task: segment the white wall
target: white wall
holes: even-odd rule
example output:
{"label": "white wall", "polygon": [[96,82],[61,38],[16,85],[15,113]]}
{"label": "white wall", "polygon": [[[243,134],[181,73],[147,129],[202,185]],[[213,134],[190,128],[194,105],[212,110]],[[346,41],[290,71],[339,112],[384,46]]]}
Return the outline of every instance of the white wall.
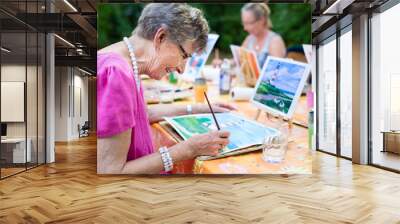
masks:
{"label": "white wall", "polygon": [[1,68],[2,72],[1,73],[1,77],[2,81],[20,81],[25,82],[25,76],[26,72],[25,69],[25,65],[2,65]]}
{"label": "white wall", "polygon": [[[1,81],[4,82],[11,82],[16,81],[21,82],[25,82],[26,69],[25,65],[2,65],[1,68]],[[25,137],[25,127],[24,122],[10,122],[12,123],[7,123],[7,133],[9,137]],[[1,110],[6,110],[9,108],[1,108]],[[28,67],[28,70],[32,69]]]}
{"label": "white wall", "polygon": [[69,72],[68,74],[69,69],[66,67],[56,67],[55,70],[55,141],[68,141],[68,123],[69,115],[68,111],[69,105],[68,101],[69,99],[68,93],[70,91],[68,90],[70,81]]}
{"label": "white wall", "polygon": [[1,122],[24,122],[25,118],[24,117],[24,111],[25,104],[24,106],[25,98],[25,82],[9,82],[1,81],[1,108],[5,108],[1,110]]}
{"label": "white wall", "polygon": [[[67,141],[79,138],[78,128],[78,124],[83,125],[88,119],[88,78],[83,76],[83,74],[78,69],[69,67],[56,67],[56,86],[55,103],[56,111],[55,115],[56,123],[56,132],[55,141]],[[79,108],[80,104],[81,106],[81,114]]]}

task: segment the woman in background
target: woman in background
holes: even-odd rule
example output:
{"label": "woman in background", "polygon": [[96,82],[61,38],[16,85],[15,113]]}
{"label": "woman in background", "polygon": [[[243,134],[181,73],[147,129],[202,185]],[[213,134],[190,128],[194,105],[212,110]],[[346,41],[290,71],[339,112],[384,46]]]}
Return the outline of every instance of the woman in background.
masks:
{"label": "woman in background", "polygon": [[244,30],[249,33],[242,44],[242,47],[255,51],[257,55],[258,62],[261,68],[262,68],[266,60],[267,56],[285,57],[286,53],[286,50],[284,42],[280,35],[272,31],[272,23],[270,19],[270,10],[268,6],[264,3],[247,3],[242,7],[241,12],[241,17]]}

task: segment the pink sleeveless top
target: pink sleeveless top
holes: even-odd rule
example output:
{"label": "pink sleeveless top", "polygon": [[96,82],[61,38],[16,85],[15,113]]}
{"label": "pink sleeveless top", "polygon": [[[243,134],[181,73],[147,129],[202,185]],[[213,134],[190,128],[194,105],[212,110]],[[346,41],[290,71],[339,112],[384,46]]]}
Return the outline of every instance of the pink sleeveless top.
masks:
{"label": "pink sleeveless top", "polygon": [[148,117],[146,104],[144,98],[142,86],[138,87],[136,85],[132,68],[121,56],[115,53],[103,53],[97,55],[97,136],[100,138],[110,137],[121,133],[130,129],[132,130],[130,147],[127,157],[127,161],[135,159],[153,153],[153,148],[150,126]]}

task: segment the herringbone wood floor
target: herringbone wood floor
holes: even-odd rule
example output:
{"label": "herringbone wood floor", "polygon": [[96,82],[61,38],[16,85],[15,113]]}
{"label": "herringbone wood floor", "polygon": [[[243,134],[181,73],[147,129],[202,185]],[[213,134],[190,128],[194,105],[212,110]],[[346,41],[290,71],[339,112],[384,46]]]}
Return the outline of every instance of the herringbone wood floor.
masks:
{"label": "herringbone wood floor", "polygon": [[0,223],[177,223],[374,223],[400,223],[400,175],[375,168],[366,166],[352,165],[349,161],[337,158],[321,153],[316,153],[313,166],[314,174],[306,176],[275,176],[271,175],[255,176],[177,176],[170,177],[122,176],[97,176],[96,171],[96,139],[92,137],[67,144],[57,144],[56,156],[57,160],[55,164],[43,166],[4,180],[0,181]]}

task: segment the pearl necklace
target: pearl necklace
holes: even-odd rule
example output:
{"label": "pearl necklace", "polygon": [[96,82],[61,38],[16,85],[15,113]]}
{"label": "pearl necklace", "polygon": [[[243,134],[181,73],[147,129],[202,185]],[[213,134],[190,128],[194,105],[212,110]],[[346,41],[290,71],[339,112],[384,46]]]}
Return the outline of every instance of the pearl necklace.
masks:
{"label": "pearl necklace", "polygon": [[136,85],[138,92],[140,88],[140,80],[139,76],[138,67],[136,59],[134,52],[134,48],[133,47],[129,41],[127,37],[124,37],[123,39],[128,48],[128,52],[129,50],[132,66],[133,66],[134,78],[136,82]]}

